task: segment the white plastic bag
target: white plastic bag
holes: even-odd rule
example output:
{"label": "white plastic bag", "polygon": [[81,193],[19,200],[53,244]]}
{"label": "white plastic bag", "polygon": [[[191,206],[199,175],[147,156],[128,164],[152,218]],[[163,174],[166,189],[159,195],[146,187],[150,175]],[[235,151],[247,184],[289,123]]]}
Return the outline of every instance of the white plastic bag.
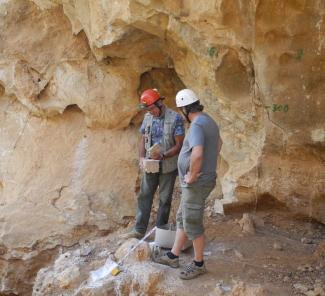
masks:
{"label": "white plastic bag", "polygon": [[107,276],[112,272],[114,268],[118,267],[118,264],[109,258],[108,258],[103,266],[99,268],[96,270],[90,272],[90,275],[92,282],[95,282],[104,278]]}

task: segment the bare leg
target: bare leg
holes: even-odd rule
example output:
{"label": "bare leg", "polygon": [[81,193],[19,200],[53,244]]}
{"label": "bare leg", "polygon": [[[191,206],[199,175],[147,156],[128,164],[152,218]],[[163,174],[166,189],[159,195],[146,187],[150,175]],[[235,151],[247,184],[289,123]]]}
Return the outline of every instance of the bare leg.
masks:
{"label": "bare leg", "polygon": [[194,252],[195,254],[194,260],[199,262],[202,261],[203,261],[203,257],[205,241],[204,235],[201,235],[201,236],[197,238],[194,240],[193,241]]}
{"label": "bare leg", "polygon": [[183,229],[178,229],[177,228],[175,241],[173,247],[171,251],[174,255],[179,256],[180,252],[182,249],[185,242],[187,238],[187,237]]}

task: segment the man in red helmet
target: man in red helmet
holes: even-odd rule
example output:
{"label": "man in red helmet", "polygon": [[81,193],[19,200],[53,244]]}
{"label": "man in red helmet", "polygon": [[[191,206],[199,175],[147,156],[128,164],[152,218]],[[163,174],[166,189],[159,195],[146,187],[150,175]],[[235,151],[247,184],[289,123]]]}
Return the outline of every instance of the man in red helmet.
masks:
{"label": "man in red helmet", "polygon": [[[145,116],[140,129],[141,137],[139,148],[140,168],[143,169],[145,160],[149,158],[159,161],[159,172],[153,173],[143,172],[138,200],[135,227],[131,232],[124,236],[129,238],[134,237],[139,239],[143,237],[146,232],[149,220],[154,195],[159,185],[159,196],[160,200],[156,224],[158,227],[168,223],[174,185],[177,174],[177,159],[183,143],[185,131],[182,117],[176,112],[165,106],[162,101],[164,98],[154,89],[146,89],[141,96],[141,103],[140,107],[148,111]],[[158,143],[160,147],[160,152],[152,154],[149,153],[149,148]]]}

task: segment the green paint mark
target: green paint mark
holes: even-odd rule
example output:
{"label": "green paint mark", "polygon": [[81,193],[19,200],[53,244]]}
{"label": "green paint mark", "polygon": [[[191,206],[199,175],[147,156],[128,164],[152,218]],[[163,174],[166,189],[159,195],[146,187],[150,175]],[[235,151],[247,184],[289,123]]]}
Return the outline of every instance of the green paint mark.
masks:
{"label": "green paint mark", "polygon": [[274,112],[281,112],[282,110],[282,105],[274,104],[273,103],[271,111],[272,110]]}
{"label": "green paint mark", "polygon": [[271,109],[272,112],[282,112],[287,113],[289,110],[289,105],[287,104],[272,104],[272,106],[263,106],[267,109]]}
{"label": "green paint mark", "polygon": [[217,48],[213,47],[209,47],[208,49],[208,53],[210,57],[212,57],[218,52]]}
{"label": "green paint mark", "polygon": [[302,48],[298,50],[297,53],[296,57],[298,60],[302,60],[304,56],[304,48],[303,50]]}

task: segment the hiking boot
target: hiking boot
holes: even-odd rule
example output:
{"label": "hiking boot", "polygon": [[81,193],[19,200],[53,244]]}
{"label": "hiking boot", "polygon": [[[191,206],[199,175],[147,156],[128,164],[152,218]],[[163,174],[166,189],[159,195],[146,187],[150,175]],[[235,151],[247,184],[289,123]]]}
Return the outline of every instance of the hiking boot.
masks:
{"label": "hiking boot", "polygon": [[129,232],[121,235],[120,237],[124,239],[128,239],[135,238],[140,240],[141,239],[144,237],[144,234],[141,233],[136,231],[137,230],[133,230]]}
{"label": "hiking boot", "polygon": [[202,267],[199,267],[195,265],[194,261],[193,261],[180,272],[179,277],[182,279],[187,280],[195,278],[207,272],[204,263]]}
{"label": "hiking boot", "polygon": [[169,266],[173,268],[178,268],[179,266],[179,258],[171,259],[168,256],[166,252],[165,254],[156,256],[152,256],[152,260],[157,263]]}

